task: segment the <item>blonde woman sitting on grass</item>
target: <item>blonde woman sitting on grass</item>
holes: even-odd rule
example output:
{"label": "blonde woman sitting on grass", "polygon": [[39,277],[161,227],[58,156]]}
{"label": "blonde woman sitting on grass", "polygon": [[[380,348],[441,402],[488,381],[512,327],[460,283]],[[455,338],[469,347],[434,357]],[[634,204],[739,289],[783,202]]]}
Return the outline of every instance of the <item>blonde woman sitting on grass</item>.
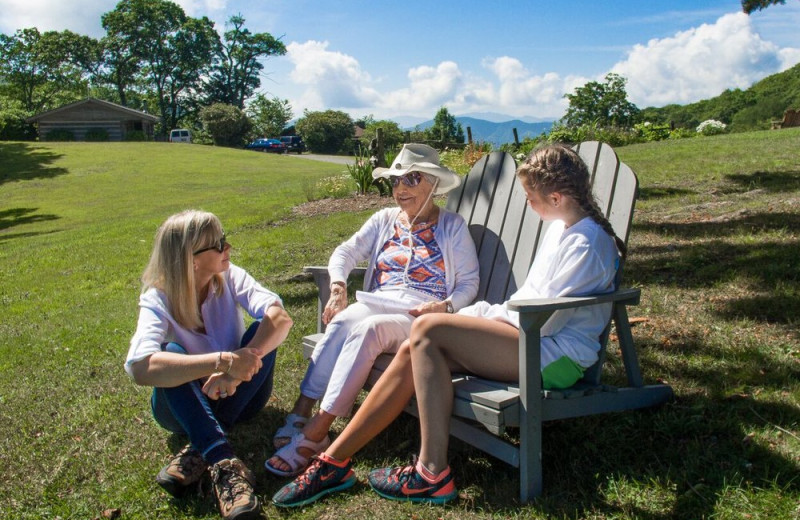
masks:
{"label": "blonde woman sitting on grass", "polygon": [[[277,346],[288,336],[292,323],[277,295],[262,286],[244,270],[230,263],[230,247],[217,216],[202,211],[186,211],[169,217],[159,228],[149,263],[142,276],[143,290],[139,300],[139,318],[124,367],[137,384],[152,387],[151,408],[155,420],[166,430],[188,437],[189,442],[158,474],[155,481],[173,496],[180,496],[200,481],[209,469],[222,518],[241,520],[261,517],[261,506],[254,492],[255,476],[235,454],[226,434],[236,423],[252,417],[263,408],[271,393]],[[256,320],[246,331],[240,308]]]}

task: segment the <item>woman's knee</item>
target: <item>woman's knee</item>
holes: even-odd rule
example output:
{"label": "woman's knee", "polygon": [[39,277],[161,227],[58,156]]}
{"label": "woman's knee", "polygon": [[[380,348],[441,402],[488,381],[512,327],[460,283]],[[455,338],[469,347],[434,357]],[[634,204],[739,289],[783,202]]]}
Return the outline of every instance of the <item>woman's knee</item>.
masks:
{"label": "woman's knee", "polygon": [[412,325],[409,344],[412,350],[435,347],[442,343],[442,338],[446,337],[448,325],[445,317],[449,315],[437,313],[425,314],[417,318]]}

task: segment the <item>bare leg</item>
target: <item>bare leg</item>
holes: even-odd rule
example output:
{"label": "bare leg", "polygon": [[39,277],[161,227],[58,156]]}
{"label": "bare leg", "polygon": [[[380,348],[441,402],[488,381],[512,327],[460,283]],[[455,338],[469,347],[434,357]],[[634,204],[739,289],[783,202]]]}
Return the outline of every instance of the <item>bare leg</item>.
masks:
{"label": "bare leg", "polygon": [[306,396],[300,394],[297,399],[295,403],[293,408],[290,413],[299,415],[307,418],[311,417],[312,413],[316,400]]}
{"label": "bare leg", "polygon": [[401,346],[395,357],[368,395],[364,402],[342,432],[324,453],[338,460],[344,460],[352,456],[396,419],[408,403],[414,392],[409,346],[407,340]]}
{"label": "bare leg", "polygon": [[466,372],[498,380],[513,381],[518,378],[518,349],[519,331],[514,327],[501,322],[468,316],[441,314],[422,315],[413,325],[410,339],[414,386],[416,391],[420,417],[421,433],[420,461],[433,473],[438,473],[447,468],[447,453],[449,437],[449,423],[453,402],[453,390],[450,371]]}

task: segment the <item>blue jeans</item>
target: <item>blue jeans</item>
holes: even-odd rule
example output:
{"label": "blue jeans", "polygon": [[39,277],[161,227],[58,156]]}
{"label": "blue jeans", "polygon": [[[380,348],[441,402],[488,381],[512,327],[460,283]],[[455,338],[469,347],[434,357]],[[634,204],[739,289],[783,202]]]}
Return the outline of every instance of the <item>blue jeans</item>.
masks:
{"label": "blue jeans", "polygon": [[[263,408],[271,395],[275,362],[277,349],[262,358],[262,366],[258,373],[249,381],[241,383],[232,396],[214,401],[202,393],[202,381],[196,380],[172,388],[154,388],[151,399],[151,407],[154,418],[164,428],[175,433],[188,435],[191,445],[204,456],[212,450],[228,443],[225,432],[236,423],[253,417]],[[256,321],[248,329],[242,337],[240,347],[246,345],[253,337],[260,323]],[[162,346],[163,351],[186,355],[187,353],[181,345],[172,342]]]}

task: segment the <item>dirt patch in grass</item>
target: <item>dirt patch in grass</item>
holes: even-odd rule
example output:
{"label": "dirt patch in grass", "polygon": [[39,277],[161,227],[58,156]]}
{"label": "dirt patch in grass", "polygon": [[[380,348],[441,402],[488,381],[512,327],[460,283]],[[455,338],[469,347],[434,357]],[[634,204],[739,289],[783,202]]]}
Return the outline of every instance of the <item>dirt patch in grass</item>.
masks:
{"label": "dirt patch in grass", "polygon": [[342,199],[327,198],[305,203],[295,207],[292,210],[293,215],[306,217],[324,215],[340,212],[358,212],[372,209],[376,211],[382,208],[393,206],[396,204],[392,197],[382,197],[374,192],[366,195],[356,195]]}

